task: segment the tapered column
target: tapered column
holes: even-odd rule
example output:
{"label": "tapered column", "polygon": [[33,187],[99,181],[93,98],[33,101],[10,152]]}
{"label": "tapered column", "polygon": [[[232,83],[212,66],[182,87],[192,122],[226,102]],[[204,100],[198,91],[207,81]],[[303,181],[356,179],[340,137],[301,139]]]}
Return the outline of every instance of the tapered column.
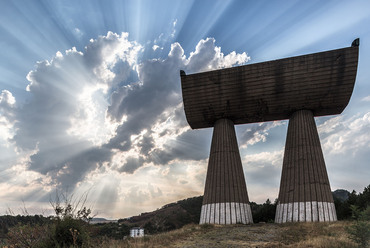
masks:
{"label": "tapered column", "polygon": [[243,224],[253,223],[242,165],[233,122],[227,119],[220,119],[215,123],[214,128],[210,154],[207,173],[203,203],[201,211],[200,224],[208,223],[213,224],[228,224],[245,223]]}
{"label": "tapered column", "polygon": [[335,208],[328,178],[324,159],[314,118],[312,111],[308,110],[301,110],[296,112],[290,117],[284,155],[280,189],[276,213],[275,222],[280,223],[291,222],[332,221],[336,221],[337,219]]}

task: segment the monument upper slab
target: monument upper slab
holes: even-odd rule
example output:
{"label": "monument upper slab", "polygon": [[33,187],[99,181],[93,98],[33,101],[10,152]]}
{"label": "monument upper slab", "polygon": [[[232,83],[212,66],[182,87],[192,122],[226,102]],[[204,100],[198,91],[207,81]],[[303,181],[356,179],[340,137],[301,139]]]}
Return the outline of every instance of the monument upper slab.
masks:
{"label": "monument upper slab", "polygon": [[315,116],[321,116],[339,114],[345,109],[351,97],[357,72],[359,41],[355,40],[351,47],[277,60],[229,68],[187,75],[181,70],[181,80],[184,108],[189,125],[194,129],[212,127],[218,119],[225,118],[232,120],[236,124],[241,124],[288,119],[292,113],[298,110],[311,110]]}

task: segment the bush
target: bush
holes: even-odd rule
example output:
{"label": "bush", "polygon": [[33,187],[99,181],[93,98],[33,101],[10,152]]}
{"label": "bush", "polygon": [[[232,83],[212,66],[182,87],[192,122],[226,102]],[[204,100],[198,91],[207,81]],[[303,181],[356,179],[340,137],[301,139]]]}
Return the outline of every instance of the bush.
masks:
{"label": "bush", "polygon": [[264,222],[268,222],[273,223],[275,218],[275,214],[276,210],[277,200],[272,204],[270,200],[268,198],[264,204],[257,204],[253,202],[250,203],[251,208],[252,212],[253,218],[254,223]]}
{"label": "bush", "polygon": [[82,247],[87,245],[89,240],[88,228],[87,224],[81,220],[70,218],[72,217],[68,217],[61,220],[57,220],[55,225],[55,229],[53,237],[55,243],[61,247],[71,247],[69,246],[78,247]]}
{"label": "bush", "polygon": [[35,225],[28,224],[24,225],[18,225],[11,228],[7,234],[7,242],[10,246],[15,248],[32,247],[36,247],[40,248],[45,247],[54,247],[50,244],[52,243],[51,239],[51,235],[50,226],[46,224],[42,225]]}
{"label": "bush", "polygon": [[369,243],[370,239],[370,223],[365,221],[363,221],[359,220],[361,221],[356,221],[356,223],[347,228],[347,230],[350,239],[357,243],[360,248],[366,248]]}
{"label": "bush", "polygon": [[367,246],[370,242],[370,206],[367,207],[364,211],[360,211],[358,207],[352,205],[351,208],[352,212],[352,216],[355,220],[356,221],[354,224],[347,228],[347,233],[349,234],[349,238],[356,242],[360,248],[366,248]]}

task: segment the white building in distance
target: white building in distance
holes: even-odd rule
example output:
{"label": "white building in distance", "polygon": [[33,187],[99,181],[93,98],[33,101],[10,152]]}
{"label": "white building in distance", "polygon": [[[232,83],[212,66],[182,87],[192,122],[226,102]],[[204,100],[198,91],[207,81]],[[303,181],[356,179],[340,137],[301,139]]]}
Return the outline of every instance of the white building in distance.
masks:
{"label": "white building in distance", "polygon": [[136,238],[137,237],[144,237],[144,229],[140,227],[133,227],[132,229],[131,227],[130,233],[130,237]]}

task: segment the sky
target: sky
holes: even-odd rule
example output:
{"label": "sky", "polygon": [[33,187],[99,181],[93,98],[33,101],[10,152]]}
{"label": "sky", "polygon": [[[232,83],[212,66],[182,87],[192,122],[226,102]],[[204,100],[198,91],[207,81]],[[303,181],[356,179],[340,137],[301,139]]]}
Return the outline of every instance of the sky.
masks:
{"label": "sky", "polygon": [[[361,191],[370,183],[370,83],[370,1],[314,1],[271,0],[267,1],[207,0],[198,1],[184,0],[153,1],[149,0],[124,1],[108,0],[0,0],[0,216],[10,211],[21,214],[25,207],[30,214],[50,213],[50,201],[59,192],[64,192],[77,198],[88,193],[88,205],[98,217],[114,219],[127,217],[154,210],[168,203],[203,194],[212,132],[212,128],[191,130],[186,121],[182,101],[179,70],[184,70],[187,74],[266,61],[341,48],[350,46],[354,38],[360,38],[359,62],[355,87],[349,104],[341,115],[318,117],[316,121],[332,190],[341,189]],[[250,201],[260,203],[278,198],[283,155],[288,121],[283,121],[239,125],[235,126]]]}

